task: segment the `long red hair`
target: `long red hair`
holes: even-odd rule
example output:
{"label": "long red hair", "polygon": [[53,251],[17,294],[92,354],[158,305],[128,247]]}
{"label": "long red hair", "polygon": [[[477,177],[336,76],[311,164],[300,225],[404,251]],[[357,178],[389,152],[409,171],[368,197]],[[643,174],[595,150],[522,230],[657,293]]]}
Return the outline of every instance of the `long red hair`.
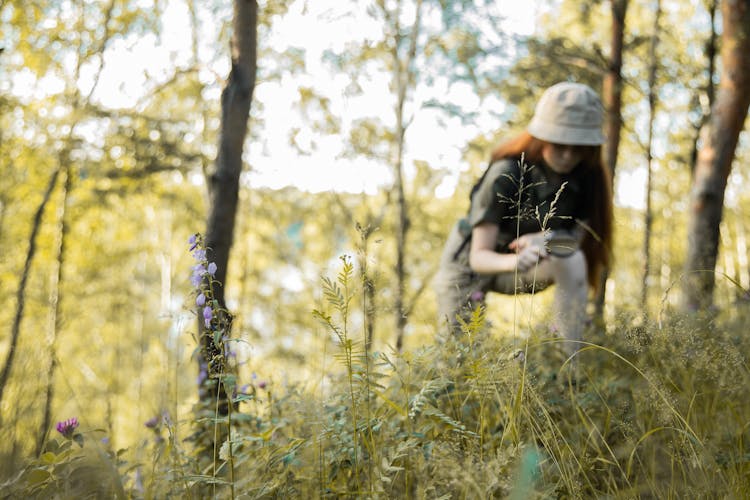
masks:
{"label": "long red hair", "polygon": [[[592,180],[593,189],[587,200],[587,212],[589,216],[586,222],[585,235],[581,247],[586,257],[588,272],[589,285],[593,288],[599,287],[599,277],[602,270],[610,265],[611,259],[611,247],[613,227],[613,201],[611,176],[609,170],[602,161],[601,146],[582,146],[582,164],[577,168],[583,168]],[[523,153],[525,162],[530,165],[538,165],[543,162],[542,150],[546,142],[532,136],[527,132],[523,132],[517,136],[499,145],[492,151],[491,162],[507,158],[519,158]]]}

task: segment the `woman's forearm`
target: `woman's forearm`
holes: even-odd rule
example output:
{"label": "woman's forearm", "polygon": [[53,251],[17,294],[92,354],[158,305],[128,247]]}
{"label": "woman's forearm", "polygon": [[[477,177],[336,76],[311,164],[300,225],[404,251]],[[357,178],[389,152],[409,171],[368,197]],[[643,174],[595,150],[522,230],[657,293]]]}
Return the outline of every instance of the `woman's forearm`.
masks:
{"label": "woman's forearm", "polygon": [[469,257],[469,265],[474,272],[484,274],[493,274],[502,272],[506,272],[514,270],[517,263],[517,256],[514,254],[501,254],[489,249],[477,249],[471,251]]}

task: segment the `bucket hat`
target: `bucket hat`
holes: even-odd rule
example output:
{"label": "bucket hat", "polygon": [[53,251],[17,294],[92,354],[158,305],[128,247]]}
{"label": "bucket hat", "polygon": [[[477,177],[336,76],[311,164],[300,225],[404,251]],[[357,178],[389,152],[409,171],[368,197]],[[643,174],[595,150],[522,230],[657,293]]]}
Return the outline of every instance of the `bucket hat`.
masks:
{"label": "bucket hat", "polygon": [[601,130],[603,117],[603,108],[599,97],[594,90],[584,84],[568,82],[562,82],[549,87],[542,95],[536,106],[534,114],[527,128],[529,134],[544,141],[558,144],[575,145],[602,145],[605,141]]}

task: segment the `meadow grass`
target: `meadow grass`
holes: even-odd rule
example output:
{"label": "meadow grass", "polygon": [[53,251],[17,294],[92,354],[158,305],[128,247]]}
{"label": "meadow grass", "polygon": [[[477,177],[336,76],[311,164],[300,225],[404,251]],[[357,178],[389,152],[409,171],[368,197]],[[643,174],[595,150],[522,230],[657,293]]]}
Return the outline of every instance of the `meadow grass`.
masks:
{"label": "meadow grass", "polygon": [[41,456],[30,458],[19,473],[2,484],[3,497],[205,498],[604,498],[742,498],[750,488],[750,385],[746,355],[750,342],[744,333],[749,311],[737,308],[732,315],[703,318],[663,314],[659,322],[634,325],[625,314],[606,329],[593,323],[585,333],[575,374],[562,346],[563,340],[532,332],[521,351],[511,337],[485,327],[484,312],[479,308],[463,327],[463,336],[403,352],[366,352],[361,332],[351,332],[352,297],[358,292],[351,265],[346,260],[337,279],[324,281],[326,302],[315,314],[337,339],[327,376],[333,381],[324,392],[310,391],[301,386],[288,386],[283,393],[245,396],[231,419],[231,432],[218,453],[221,463],[206,467],[188,442],[175,439],[175,426],[191,426],[195,423],[162,421],[149,448],[150,460],[135,462],[132,449],[106,453],[93,435],[82,439],[52,439]]}
{"label": "meadow grass", "polygon": [[[681,314],[662,309],[653,323],[642,312],[618,311],[606,324],[589,324],[573,360],[565,340],[550,334],[545,316],[532,296],[528,325],[522,325],[515,303],[512,325],[493,328],[486,320],[484,306],[477,307],[456,336],[441,335],[436,324],[434,339],[422,347],[398,352],[392,349],[372,350],[363,321],[362,281],[348,257],[343,257],[336,278],[322,278],[323,301],[310,311],[323,327],[320,383],[288,384],[282,387],[253,384],[241,392],[227,357],[220,360],[226,368],[215,381],[216,403],[196,405],[191,418],[174,423],[167,414],[146,424],[151,437],[141,446],[114,451],[101,441],[102,431],[79,432],[77,422],[48,443],[39,457],[29,457],[15,475],[0,482],[0,498],[360,498],[459,499],[490,498],[744,498],[750,489],[750,377],[746,355],[750,346],[745,327],[750,316],[748,303],[737,302],[723,314]],[[220,383],[234,399],[227,416],[218,413]]]}

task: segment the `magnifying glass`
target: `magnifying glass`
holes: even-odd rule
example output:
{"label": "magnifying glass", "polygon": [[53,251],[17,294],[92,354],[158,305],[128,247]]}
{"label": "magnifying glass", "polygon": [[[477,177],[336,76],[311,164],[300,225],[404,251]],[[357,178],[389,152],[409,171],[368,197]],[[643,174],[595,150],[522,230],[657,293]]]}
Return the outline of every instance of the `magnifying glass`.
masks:
{"label": "magnifying glass", "polygon": [[571,255],[579,249],[579,240],[574,235],[567,231],[550,231],[545,238],[546,249],[549,254],[558,257],[567,257]]}

